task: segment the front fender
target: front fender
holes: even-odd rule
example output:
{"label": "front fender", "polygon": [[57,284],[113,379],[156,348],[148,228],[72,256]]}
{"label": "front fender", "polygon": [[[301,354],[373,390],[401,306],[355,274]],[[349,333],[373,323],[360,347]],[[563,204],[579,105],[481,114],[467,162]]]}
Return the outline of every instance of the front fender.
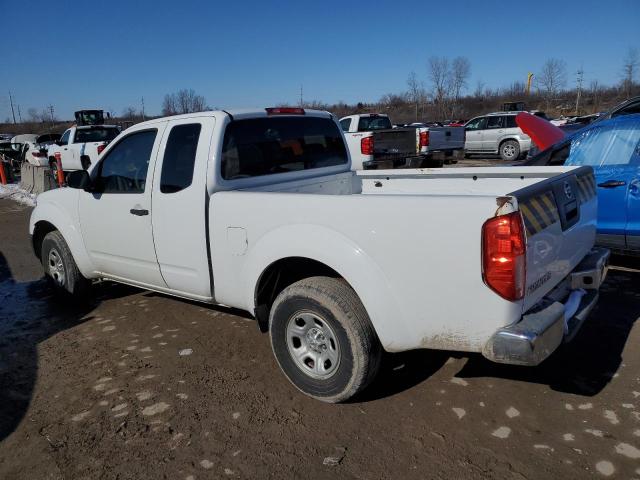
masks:
{"label": "front fender", "polygon": [[67,243],[79,270],[87,279],[96,277],[95,270],[85,248],[79,225],[77,206],[77,191],[64,188],[42,194],[38,198],[38,203],[32,212],[29,225],[29,233],[33,235],[38,222],[47,222],[53,225],[62,235]]}
{"label": "front fender", "polygon": [[249,250],[241,278],[245,279],[243,294],[244,302],[252,312],[255,308],[255,288],[262,274],[270,265],[279,260],[290,257],[302,257],[320,262],[336,271],[349,283],[361,300],[384,347],[391,346],[397,336],[407,323],[402,320],[398,303],[383,272],[372,258],[350,239],[338,232],[324,226],[305,224],[282,226],[270,231],[259,239],[253,247]]}

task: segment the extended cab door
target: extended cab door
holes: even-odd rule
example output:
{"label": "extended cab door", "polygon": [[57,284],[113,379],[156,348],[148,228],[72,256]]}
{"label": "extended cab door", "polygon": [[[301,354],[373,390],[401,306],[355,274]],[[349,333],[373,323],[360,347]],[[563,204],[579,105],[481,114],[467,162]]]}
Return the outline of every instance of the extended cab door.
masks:
{"label": "extended cab door", "polygon": [[212,298],[208,253],[207,249],[206,208],[208,204],[206,185],[208,159],[210,155],[210,147],[215,121],[214,117],[195,117],[190,119],[175,120],[168,123],[159,151],[156,170],[153,181],[152,222],[156,254],[162,275],[169,288],[189,296],[205,300]]}
{"label": "extended cab door", "polygon": [[68,128],[64,133],[58,143],[59,147],[55,150],[60,153],[60,158],[62,165],[63,170],[71,169],[73,165],[73,151],[71,145],[73,141],[72,137],[72,130]]}
{"label": "extended cab door", "polygon": [[156,258],[151,225],[151,189],[155,157],[164,129],[164,122],[153,126],[132,132],[121,138],[109,149],[91,172],[94,192],[81,191],[79,202],[79,216],[85,246],[98,272],[107,276],[143,286],[166,287]]}

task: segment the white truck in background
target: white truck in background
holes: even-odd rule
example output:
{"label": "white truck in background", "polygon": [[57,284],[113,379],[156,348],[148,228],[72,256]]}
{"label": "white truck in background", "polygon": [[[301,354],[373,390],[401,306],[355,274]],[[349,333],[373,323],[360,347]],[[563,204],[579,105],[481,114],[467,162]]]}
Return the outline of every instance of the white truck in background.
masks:
{"label": "white truck in background", "polygon": [[389,117],[385,114],[369,113],[371,114],[357,114],[343,117],[339,121],[344,133],[351,157],[353,170],[394,168],[440,167],[458,151],[463,152],[465,141],[465,131],[463,127],[424,127],[411,125],[406,127],[393,128]]}
{"label": "white truck in background", "polygon": [[91,165],[95,163],[100,153],[104,150],[108,143],[114,139],[120,132],[119,126],[113,125],[83,125],[71,127],[64,132],[60,140],[49,146],[47,153],[49,165],[55,174],[58,167],[58,159],[60,160],[63,172],[68,172],[78,170],[86,170]]}
{"label": "white truck in background", "polygon": [[595,304],[607,269],[608,251],[595,249],[597,201],[591,167],[519,167],[353,172],[341,129],[331,113],[297,108],[268,108],[260,110],[213,111],[150,120],[129,128],[108,145],[95,165],[68,174],[68,187],[41,193],[28,225],[34,249],[47,275],[60,291],[81,295],[93,279],[106,279],[196,301],[232,306],[252,313],[263,331],[269,331],[273,352],[283,372],[300,391],[326,402],[345,401],[365,388],[378,373],[382,351],[395,352],[423,348],[479,352],[492,361],[535,366],[576,333]]}

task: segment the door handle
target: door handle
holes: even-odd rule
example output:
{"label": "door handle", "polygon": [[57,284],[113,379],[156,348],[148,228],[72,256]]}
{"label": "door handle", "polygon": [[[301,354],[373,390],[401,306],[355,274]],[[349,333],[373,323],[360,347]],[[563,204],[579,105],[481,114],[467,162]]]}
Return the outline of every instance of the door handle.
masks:
{"label": "door handle", "polygon": [[597,186],[599,187],[606,188],[615,188],[617,187],[626,185],[626,181],[612,180],[608,180],[608,181],[601,183],[600,182]]}
{"label": "door handle", "polygon": [[149,211],[146,209],[135,209],[135,208],[130,210],[130,213],[137,216],[145,216],[149,214]]}

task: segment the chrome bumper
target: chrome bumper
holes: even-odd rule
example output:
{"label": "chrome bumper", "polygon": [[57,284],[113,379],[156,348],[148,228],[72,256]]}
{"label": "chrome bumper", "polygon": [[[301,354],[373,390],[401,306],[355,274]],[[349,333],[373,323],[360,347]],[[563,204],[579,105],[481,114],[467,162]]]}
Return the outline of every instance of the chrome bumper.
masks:
{"label": "chrome bumper", "polygon": [[[483,349],[483,355],[490,360],[499,363],[534,366],[539,364],[549,356],[564,341],[569,341],[573,338],[597,303],[599,295],[598,290],[606,277],[610,252],[602,248],[594,248],[561,284],[553,291],[535,308],[535,312],[525,314],[519,322],[499,330],[492,336]],[[565,319],[566,305],[557,297],[561,295],[567,300],[571,292],[584,290],[579,306],[571,318]]]}

